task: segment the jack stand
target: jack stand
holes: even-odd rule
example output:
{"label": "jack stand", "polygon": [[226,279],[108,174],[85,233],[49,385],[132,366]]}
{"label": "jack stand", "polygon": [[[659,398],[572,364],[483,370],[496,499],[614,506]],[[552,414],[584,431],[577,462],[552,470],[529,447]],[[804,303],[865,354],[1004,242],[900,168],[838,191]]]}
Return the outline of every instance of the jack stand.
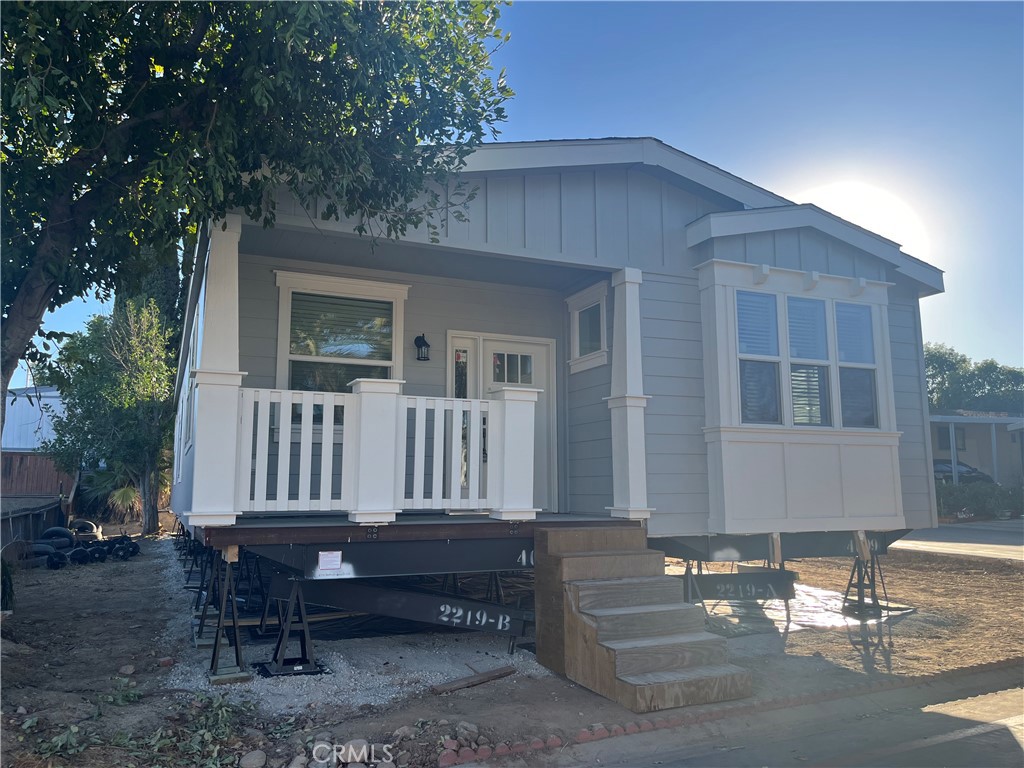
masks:
{"label": "jack stand", "polygon": [[[279,631],[272,660],[259,665],[263,673],[268,676],[303,674],[318,674],[326,670],[315,660],[301,583],[298,579],[293,579],[285,610],[281,610],[282,601],[278,600]],[[286,658],[288,645],[293,633],[297,634],[300,648],[300,657]]]}
{"label": "jack stand", "polygon": [[[888,610],[888,600],[881,565],[873,552],[866,563],[859,555],[855,557],[844,596],[842,613],[859,619],[880,618],[884,610]],[[877,588],[880,584],[885,601],[884,605],[879,601]],[[856,597],[851,599],[851,591],[856,590]]]}
{"label": "jack stand", "polygon": [[[219,684],[248,681],[252,677],[244,667],[241,652],[241,641],[238,621],[237,598],[234,575],[234,563],[225,559],[222,553],[218,551],[216,558],[211,581],[215,578],[220,581],[219,588],[219,609],[209,674],[210,683]],[[231,634],[228,642],[234,649],[234,664],[221,664],[220,654],[223,644],[220,639],[226,635],[226,624],[229,619],[231,623]],[[200,634],[205,615],[204,605],[204,615],[200,625]],[[237,558],[237,547],[234,554]]]}

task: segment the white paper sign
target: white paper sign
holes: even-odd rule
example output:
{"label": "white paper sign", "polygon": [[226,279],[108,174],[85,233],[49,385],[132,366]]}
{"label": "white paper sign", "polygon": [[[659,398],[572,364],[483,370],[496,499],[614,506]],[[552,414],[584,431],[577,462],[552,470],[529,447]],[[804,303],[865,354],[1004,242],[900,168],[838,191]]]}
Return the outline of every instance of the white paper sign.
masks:
{"label": "white paper sign", "polygon": [[342,551],[320,551],[318,554],[318,570],[323,571],[336,570],[340,570],[342,565]]}

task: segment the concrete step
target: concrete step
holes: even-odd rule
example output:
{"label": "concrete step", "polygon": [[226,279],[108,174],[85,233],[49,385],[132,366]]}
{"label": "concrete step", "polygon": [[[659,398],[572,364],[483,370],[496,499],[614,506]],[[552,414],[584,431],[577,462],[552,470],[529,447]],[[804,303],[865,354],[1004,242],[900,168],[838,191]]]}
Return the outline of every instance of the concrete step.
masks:
{"label": "concrete step", "polygon": [[638,638],[625,640],[601,641],[601,645],[615,651],[616,675],[621,679],[634,674],[673,672],[685,669],[726,663],[727,657],[725,638],[706,632],[701,631],[672,635]]}
{"label": "concrete step", "polygon": [[664,574],[664,553],[652,550],[609,550],[603,551],[558,554],[552,558],[556,577],[564,582],[568,581],[658,576]]}
{"label": "concrete step", "polygon": [[681,633],[703,631],[705,624],[705,611],[699,606],[682,603],[669,603],[665,604],[643,605],[591,609],[585,612],[596,620],[599,641],[606,641],[680,634]]}
{"label": "concrete step", "polygon": [[642,605],[684,604],[684,585],[681,580],[670,576],[658,575],[650,577],[586,580],[576,581],[572,586],[578,596],[578,605],[580,610],[589,613],[594,609],[615,608]]}
{"label": "concrete step", "polygon": [[619,697],[619,703],[638,713],[745,698],[751,695],[751,679],[748,671],[735,665],[724,663],[679,670],[628,675],[620,678],[621,693]]}

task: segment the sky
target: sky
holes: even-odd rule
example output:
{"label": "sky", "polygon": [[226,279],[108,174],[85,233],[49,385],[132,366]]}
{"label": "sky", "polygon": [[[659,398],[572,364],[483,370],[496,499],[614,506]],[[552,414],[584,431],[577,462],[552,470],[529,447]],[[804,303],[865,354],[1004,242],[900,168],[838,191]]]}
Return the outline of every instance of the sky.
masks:
{"label": "sky", "polygon": [[[1008,366],[1024,364],[1024,2],[1000,3],[548,2],[521,0],[502,12],[502,26],[512,38],[492,56],[517,94],[509,103],[500,141],[649,135],[796,202],[810,202],[904,245],[904,251],[945,270],[946,294],[921,300],[924,340],[945,343],[976,360],[992,358]],[[101,307],[94,301],[77,300],[46,319],[46,329],[77,330]],[[23,384],[24,374],[16,374],[12,386]]]}

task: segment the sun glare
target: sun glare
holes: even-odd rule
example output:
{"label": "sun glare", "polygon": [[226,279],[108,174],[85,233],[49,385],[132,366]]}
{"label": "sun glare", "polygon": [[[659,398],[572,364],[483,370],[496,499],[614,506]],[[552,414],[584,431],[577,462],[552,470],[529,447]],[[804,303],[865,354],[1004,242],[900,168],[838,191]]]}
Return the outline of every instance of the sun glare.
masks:
{"label": "sun glare", "polygon": [[900,244],[904,252],[919,258],[926,259],[930,256],[930,242],[925,225],[910,205],[893,193],[860,181],[845,180],[808,189],[795,196],[797,202],[814,204],[848,221]]}

